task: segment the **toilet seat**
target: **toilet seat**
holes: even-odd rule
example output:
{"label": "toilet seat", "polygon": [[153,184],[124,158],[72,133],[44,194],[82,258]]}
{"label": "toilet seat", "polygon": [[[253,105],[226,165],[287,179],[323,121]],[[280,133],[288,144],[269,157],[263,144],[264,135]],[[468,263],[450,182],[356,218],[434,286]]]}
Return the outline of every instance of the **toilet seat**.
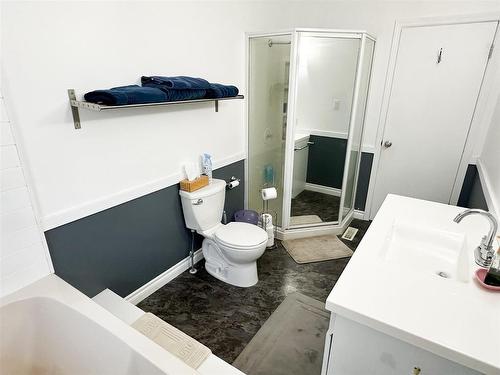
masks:
{"label": "toilet seat", "polygon": [[260,246],[268,240],[267,233],[261,228],[252,224],[240,222],[232,222],[225,225],[223,225],[218,228],[214,234],[215,240],[222,245],[228,247],[239,250],[252,250]]}

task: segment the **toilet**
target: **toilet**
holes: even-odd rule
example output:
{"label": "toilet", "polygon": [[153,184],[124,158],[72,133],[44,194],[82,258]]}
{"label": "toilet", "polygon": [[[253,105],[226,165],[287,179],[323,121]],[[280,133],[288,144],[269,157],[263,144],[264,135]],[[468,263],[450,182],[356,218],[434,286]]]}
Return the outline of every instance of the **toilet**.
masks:
{"label": "toilet", "polygon": [[239,222],[232,222],[225,225],[221,223],[225,199],[226,181],[218,179],[213,179],[209,185],[193,192],[189,192],[180,190],[181,199],[185,222],[188,228],[194,230],[204,237],[202,251],[206,262],[205,267],[210,274],[220,280],[239,287],[249,287],[258,283],[258,278],[256,261],[264,253],[268,237],[266,232],[261,228],[255,225]]}

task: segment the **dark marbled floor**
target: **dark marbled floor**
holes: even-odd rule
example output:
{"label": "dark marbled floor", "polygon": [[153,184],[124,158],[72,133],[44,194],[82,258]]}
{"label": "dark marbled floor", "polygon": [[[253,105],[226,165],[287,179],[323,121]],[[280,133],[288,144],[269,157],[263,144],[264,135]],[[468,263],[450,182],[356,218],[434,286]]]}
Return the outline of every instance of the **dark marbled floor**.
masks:
{"label": "dark marbled floor", "polygon": [[[145,311],[151,312],[211,348],[212,352],[231,364],[264,323],[289,293],[297,291],[320,301],[324,302],[350,259],[343,259],[298,265],[287,253],[279,242],[277,249],[266,251],[258,261],[259,283],[251,288],[239,288],[224,283],[214,278],[207,273],[200,262],[197,266],[199,270],[196,275],[191,275],[187,271],[141,302],[138,306]],[[351,225],[360,229],[353,242],[343,241],[354,251],[370,223],[355,219]]]}
{"label": "dark marbled floor", "polygon": [[307,190],[304,190],[293,199],[291,203],[291,216],[312,215],[317,215],[325,222],[334,222],[338,220],[340,197]]}

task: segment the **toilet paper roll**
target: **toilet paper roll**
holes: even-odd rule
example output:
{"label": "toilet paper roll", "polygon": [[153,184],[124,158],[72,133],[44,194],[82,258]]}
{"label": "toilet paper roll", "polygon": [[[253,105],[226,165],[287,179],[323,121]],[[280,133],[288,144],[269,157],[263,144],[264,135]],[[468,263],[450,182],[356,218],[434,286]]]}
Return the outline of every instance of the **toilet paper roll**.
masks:
{"label": "toilet paper roll", "polygon": [[239,186],[240,182],[239,180],[233,180],[228,183],[228,188],[231,189],[235,188],[235,187]]}
{"label": "toilet paper roll", "polygon": [[262,199],[266,201],[267,200],[269,200],[277,198],[277,192],[276,188],[272,187],[273,188],[266,188],[261,190]]}
{"label": "toilet paper roll", "polygon": [[261,220],[263,224],[267,226],[272,225],[272,215],[268,213],[265,213],[261,215]]}
{"label": "toilet paper roll", "polygon": [[266,244],[266,247],[273,247],[274,245],[274,226],[271,225],[270,227],[266,228],[266,231],[268,236],[268,240]]}

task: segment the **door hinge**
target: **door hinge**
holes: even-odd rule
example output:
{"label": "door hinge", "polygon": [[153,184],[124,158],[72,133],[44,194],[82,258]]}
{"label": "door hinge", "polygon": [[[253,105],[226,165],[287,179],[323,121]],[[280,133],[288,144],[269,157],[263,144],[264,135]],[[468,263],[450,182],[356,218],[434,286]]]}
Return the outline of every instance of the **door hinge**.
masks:
{"label": "door hinge", "polygon": [[490,47],[488,55],[488,59],[491,59],[493,52],[494,48],[494,44],[493,43]]}

